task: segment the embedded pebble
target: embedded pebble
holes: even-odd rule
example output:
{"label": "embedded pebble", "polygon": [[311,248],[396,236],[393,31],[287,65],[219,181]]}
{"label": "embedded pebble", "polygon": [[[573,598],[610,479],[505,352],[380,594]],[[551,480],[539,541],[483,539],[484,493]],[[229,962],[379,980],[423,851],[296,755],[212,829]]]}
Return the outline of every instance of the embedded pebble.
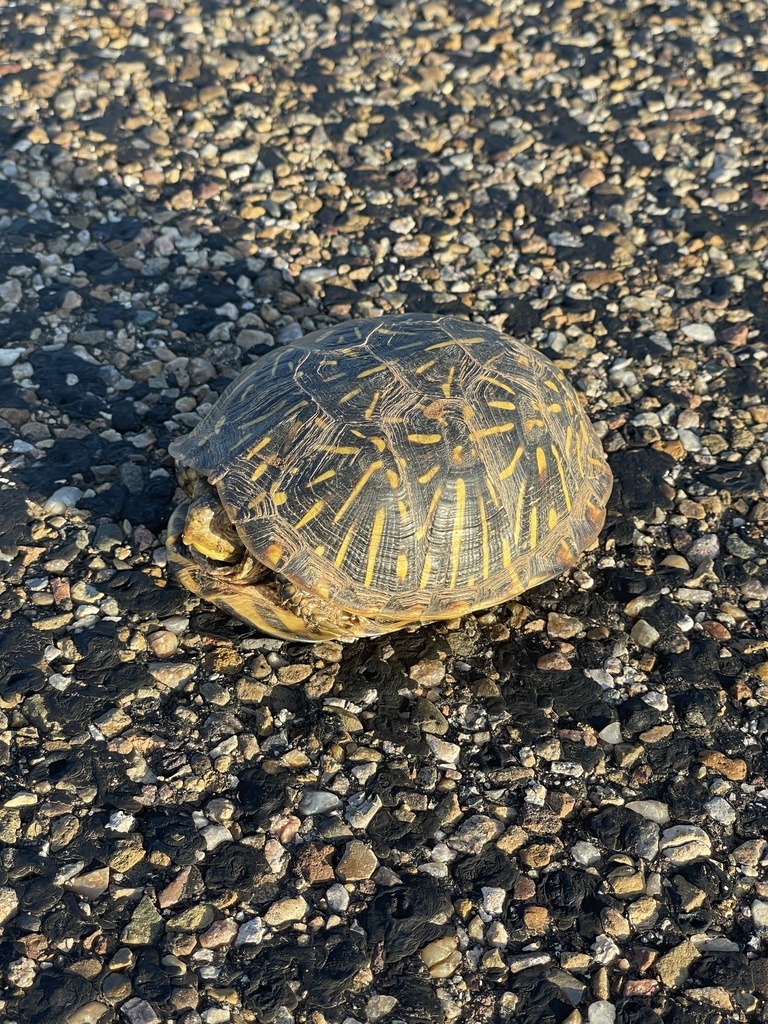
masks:
{"label": "embedded pebble", "polygon": [[632,628],[630,635],[633,641],[641,647],[650,648],[660,639],[660,633],[649,623],[643,619],[639,619]]}
{"label": "embedded pebble", "polygon": [[710,325],[702,323],[693,323],[682,326],[682,333],[689,339],[707,344],[714,342],[717,339],[714,331]]}
{"label": "embedded pebble", "polygon": [[662,832],[659,849],[661,854],[669,860],[677,864],[684,864],[702,857],[711,857],[711,840],[705,831],[697,826],[685,824],[671,827]]}
{"label": "embedded pebble", "polygon": [[341,800],[336,794],[326,791],[306,790],[302,795],[301,799],[298,805],[298,812],[303,815],[310,816],[317,814],[324,814],[339,808],[341,805]]}
{"label": "embedded pebble", "polygon": [[300,897],[286,897],[272,904],[262,915],[264,923],[271,927],[278,927],[293,922],[302,920],[307,913],[308,905],[305,899]]}
{"label": "embedded pebble", "polygon": [[63,486],[54,491],[46,501],[43,510],[44,515],[59,515],[65,513],[68,509],[75,508],[85,493],[80,488],[72,486]]}

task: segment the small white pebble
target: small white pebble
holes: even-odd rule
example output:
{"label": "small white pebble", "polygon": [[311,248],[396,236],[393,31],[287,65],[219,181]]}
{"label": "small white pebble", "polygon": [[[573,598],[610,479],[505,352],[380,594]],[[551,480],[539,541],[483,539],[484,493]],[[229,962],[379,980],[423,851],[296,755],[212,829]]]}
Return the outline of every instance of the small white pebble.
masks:
{"label": "small white pebble", "polygon": [[750,908],[753,921],[756,927],[760,929],[768,929],[768,902],[757,900],[753,900]]}
{"label": "small white pebble", "polygon": [[256,917],[243,923],[240,927],[235,942],[235,946],[239,946],[247,944],[258,944],[262,942],[266,934],[266,929],[263,921],[261,917]]}
{"label": "small white pebble", "polygon": [[704,343],[712,343],[717,339],[714,330],[710,325],[701,323],[687,324],[682,329],[682,333],[688,338],[692,340]]}
{"label": "small white pebble", "polygon": [[483,909],[489,914],[496,916],[503,914],[506,892],[503,888],[488,886],[482,886],[481,890],[483,897]]}
{"label": "small white pebble", "polygon": [[605,1000],[598,1000],[589,1006],[588,1011],[588,1020],[589,1024],[614,1024],[616,1017],[616,1007],[611,1003]]}
{"label": "small white pebble", "polygon": [[78,501],[83,497],[84,492],[79,488],[72,486],[64,486],[56,490],[47,500],[42,511],[44,515],[59,515],[64,513],[69,509],[77,506]]}
{"label": "small white pebble", "polygon": [[329,909],[336,913],[344,913],[348,908],[350,901],[350,894],[344,885],[337,883],[328,888],[326,892],[326,899]]}

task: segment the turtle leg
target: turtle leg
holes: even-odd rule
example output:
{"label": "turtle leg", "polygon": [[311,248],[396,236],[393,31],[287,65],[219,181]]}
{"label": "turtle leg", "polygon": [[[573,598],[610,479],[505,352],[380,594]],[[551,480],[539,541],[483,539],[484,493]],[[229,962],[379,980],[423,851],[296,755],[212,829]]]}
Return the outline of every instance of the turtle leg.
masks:
{"label": "turtle leg", "polygon": [[410,624],[402,621],[383,620],[364,616],[344,610],[336,604],[300,588],[284,577],[278,576],[277,580],[285,605],[294,611],[306,624],[308,629],[315,629],[342,641],[350,641],[361,638],[377,636],[399,630]]}

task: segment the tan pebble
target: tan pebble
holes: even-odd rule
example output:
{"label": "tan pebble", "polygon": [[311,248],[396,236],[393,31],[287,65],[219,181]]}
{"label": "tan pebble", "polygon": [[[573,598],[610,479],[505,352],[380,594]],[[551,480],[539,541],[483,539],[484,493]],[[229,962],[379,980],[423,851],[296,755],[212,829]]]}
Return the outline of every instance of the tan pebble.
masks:
{"label": "tan pebble", "polygon": [[361,881],[372,877],[378,866],[378,860],[374,853],[362,841],[354,840],[346,844],[344,853],[336,869],[338,877],[343,881]]}
{"label": "tan pebble", "polygon": [[429,943],[420,950],[420,956],[422,960],[427,967],[431,967],[438,963],[442,962],[450,956],[458,946],[458,939],[456,935],[448,935],[437,939]]}
{"label": "tan pebble", "polygon": [[740,192],[737,189],[724,187],[714,189],[711,197],[717,202],[727,205],[738,202],[741,196]]}
{"label": "tan pebble", "polygon": [[660,725],[647,730],[640,734],[639,738],[642,742],[647,744],[652,743],[661,742],[665,740],[674,733],[674,727],[671,725]]}
{"label": "tan pebble", "polygon": [[243,659],[238,652],[226,647],[220,647],[209,652],[204,656],[203,663],[206,669],[210,672],[218,672],[225,675],[235,675],[240,673],[244,667],[244,663]]}
{"label": "tan pebble", "polygon": [[744,781],[747,776],[747,764],[742,758],[732,759],[717,751],[700,751],[699,760],[709,768],[731,781]]}
{"label": "tan pebble", "polygon": [[684,499],[679,502],[678,507],[679,513],[689,519],[700,520],[704,519],[706,515],[703,505],[697,502],[688,499]]}
{"label": "tan pebble", "polygon": [[110,1009],[107,1005],[94,1000],[87,1002],[80,1006],[72,1013],[67,1016],[67,1024],[96,1024],[104,1015]]}
{"label": "tan pebble", "polygon": [[296,684],[305,681],[312,673],[313,669],[311,665],[302,664],[282,665],[278,670],[277,674],[280,682],[286,684]]}
{"label": "tan pebble", "polygon": [[178,637],[168,630],[159,630],[149,636],[147,641],[150,648],[154,655],[159,658],[168,658],[175,654],[179,645]]}
{"label": "tan pebble", "polygon": [[661,565],[679,569],[685,572],[690,572],[690,565],[683,556],[675,554],[666,556],[662,561]]}
{"label": "tan pebble", "polygon": [[690,940],[686,939],[658,959],[655,965],[656,974],[667,987],[679,987],[686,979],[689,967],[702,954]]}
{"label": "tan pebble", "polygon": [[559,652],[551,652],[542,656],[537,660],[536,667],[541,670],[558,671],[569,671],[571,667],[571,663]]}
{"label": "tan pebble", "polygon": [[603,171],[596,167],[591,167],[582,172],[578,179],[583,188],[592,188],[605,181],[605,175]]}
{"label": "tan pebble", "polygon": [[601,966],[595,974],[592,980],[592,991],[597,1000],[607,1000],[610,993],[610,986],[608,973],[605,967]]}
{"label": "tan pebble", "polygon": [[535,933],[540,933],[546,930],[549,922],[549,913],[546,907],[542,907],[537,905],[529,905],[524,908],[523,913],[523,921],[526,928]]}
{"label": "tan pebble", "polygon": [[680,440],[672,440],[663,442],[660,447],[664,451],[677,461],[682,460],[685,456],[685,448]]}
{"label": "tan pebble", "polygon": [[498,949],[494,948],[483,956],[482,964],[484,970],[507,971],[507,966]]}
{"label": "tan pebble", "polygon": [[276,927],[284,924],[302,920],[306,913],[308,906],[306,900],[302,897],[286,897],[271,905],[263,915],[264,922],[271,927]]}
{"label": "tan pebble", "polygon": [[534,843],[525,848],[520,855],[522,863],[528,868],[541,868],[547,866],[551,861],[555,851],[552,844],[542,843]]}
{"label": "tan pebble", "polygon": [[409,674],[410,678],[421,685],[430,687],[437,686],[444,680],[446,672],[445,667],[442,662],[436,659],[425,659],[415,663],[410,669]]}
{"label": "tan pebble", "polygon": [[399,256],[411,258],[422,256],[428,251],[430,244],[430,240],[429,236],[423,235],[418,235],[412,239],[404,239],[397,241],[393,247],[394,253]]}
{"label": "tan pebble", "polygon": [[637,930],[644,930],[653,927],[658,917],[659,911],[658,903],[652,897],[646,896],[642,896],[629,905],[627,909],[627,916],[632,927]]}
{"label": "tan pebble", "polygon": [[580,619],[572,616],[555,612],[550,612],[547,618],[547,630],[550,636],[562,639],[569,639],[579,634],[584,629],[583,624]]}
{"label": "tan pebble", "polygon": [[110,871],[108,867],[103,867],[90,872],[84,873],[71,880],[67,886],[74,892],[88,899],[95,899],[108,889],[110,878]]}
{"label": "tan pebble", "polygon": [[206,931],[199,936],[200,945],[204,948],[213,949],[225,946],[231,945],[238,931],[238,925],[233,919],[222,919],[217,921]]}
{"label": "tan pebble", "polygon": [[726,989],[721,986],[707,986],[698,988],[686,988],[686,996],[694,1001],[711,1005],[724,1010],[728,1011],[733,1009],[733,1004],[730,996]]}
{"label": "tan pebble", "polygon": [[591,270],[582,272],[578,276],[578,280],[582,281],[589,289],[596,289],[605,284],[611,284],[620,282],[623,278],[622,271],[606,269],[604,270]]}

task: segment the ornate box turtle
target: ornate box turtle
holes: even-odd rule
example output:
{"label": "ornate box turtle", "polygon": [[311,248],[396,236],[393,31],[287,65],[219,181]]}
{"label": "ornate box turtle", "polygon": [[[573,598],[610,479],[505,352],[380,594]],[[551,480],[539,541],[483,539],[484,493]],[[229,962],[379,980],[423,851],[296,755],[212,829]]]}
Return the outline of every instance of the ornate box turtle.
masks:
{"label": "ornate box turtle", "polygon": [[268,634],[307,641],[379,635],[413,624],[451,618],[503,602],[571,567],[601,530],[612,479],[599,441],[572,387],[549,359],[490,327],[447,316],[402,315],[343,323],[274,350],[243,371],[191,434],[169,445],[190,498],[172,514],[167,541],[170,566],[185,587]]}

